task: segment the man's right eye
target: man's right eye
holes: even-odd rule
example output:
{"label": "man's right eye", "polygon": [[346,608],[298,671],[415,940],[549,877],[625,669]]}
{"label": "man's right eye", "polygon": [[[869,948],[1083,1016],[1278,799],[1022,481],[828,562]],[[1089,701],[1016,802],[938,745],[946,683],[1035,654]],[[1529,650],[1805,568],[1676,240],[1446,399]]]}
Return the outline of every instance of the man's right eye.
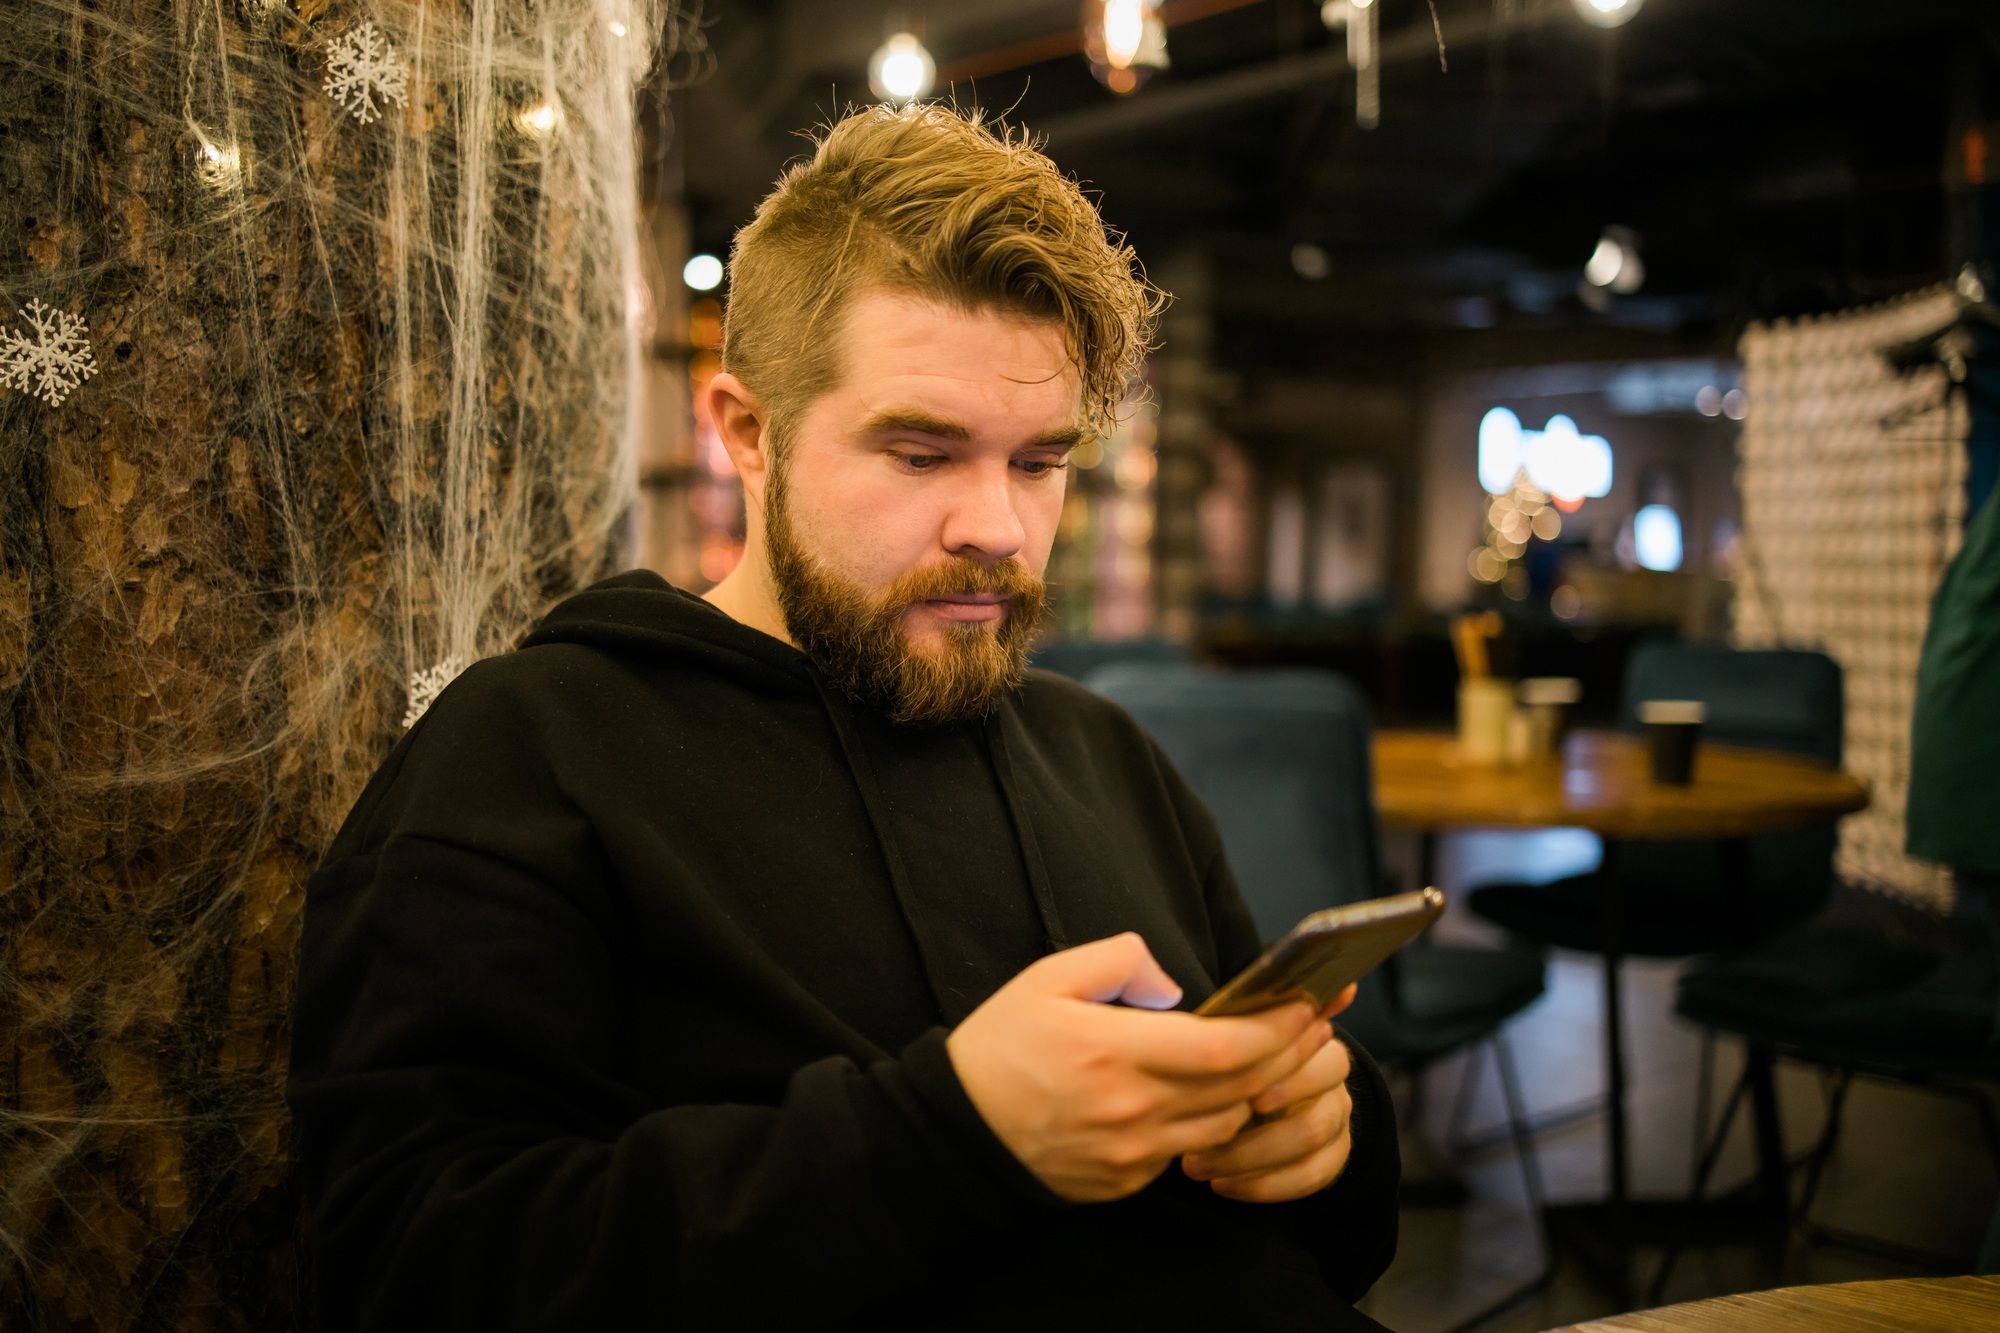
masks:
{"label": "man's right eye", "polygon": [[931,454],[919,454],[895,452],[891,456],[910,470],[919,472],[933,469],[934,465],[944,462],[943,455]]}

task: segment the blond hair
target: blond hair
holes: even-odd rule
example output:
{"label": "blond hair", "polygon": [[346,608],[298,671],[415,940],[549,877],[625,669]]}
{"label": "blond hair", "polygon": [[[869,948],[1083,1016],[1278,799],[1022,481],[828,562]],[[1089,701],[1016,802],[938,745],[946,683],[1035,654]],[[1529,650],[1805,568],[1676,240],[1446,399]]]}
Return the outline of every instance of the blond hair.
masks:
{"label": "blond hair", "polygon": [[811,159],[791,167],[734,240],[722,364],[765,402],[779,451],[810,402],[837,386],[842,370],[839,333],[847,303],[857,291],[876,287],[907,293],[966,310],[990,310],[1059,324],[1081,382],[1083,424],[1101,431],[1124,398],[1148,346],[1162,295],[1138,272],[1133,250],[1107,228],[1092,201],[1024,136],[943,106],[919,105],[898,109],[880,106],[852,113],[828,129]]}

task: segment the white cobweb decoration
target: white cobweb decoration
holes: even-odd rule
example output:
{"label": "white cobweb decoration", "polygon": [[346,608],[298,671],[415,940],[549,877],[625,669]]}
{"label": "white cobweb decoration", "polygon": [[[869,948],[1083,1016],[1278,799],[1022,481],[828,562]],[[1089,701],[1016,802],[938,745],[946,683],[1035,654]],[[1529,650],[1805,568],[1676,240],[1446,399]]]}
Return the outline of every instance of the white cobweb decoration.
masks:
{"label": "white cobweb decoration", "polygon": [[406,107],[409,71],[391,43],[371,21],[363,21],[332,43],[327,59],[323,87],[332,99],[364,125],[378,117],[377,99],[384,109],[391,103]]}
{"label": "white cobweb decoration", "polygon": [[88,326],[81,317],[50,309],[39,300],[32,300],[24,312],[33,330],[32,336],[12,330],[0,331],[0,381],[47,402],[52,407],[58,406],[98,369],[88,337]]}
{"label": "white cobweb decoration", "polygon": [[419,720],[447,685],[466,669],[469,663],[464,656],[452,655],[429,667],[413,673],[408,689],[408,702],[402,725],[406,731]]}

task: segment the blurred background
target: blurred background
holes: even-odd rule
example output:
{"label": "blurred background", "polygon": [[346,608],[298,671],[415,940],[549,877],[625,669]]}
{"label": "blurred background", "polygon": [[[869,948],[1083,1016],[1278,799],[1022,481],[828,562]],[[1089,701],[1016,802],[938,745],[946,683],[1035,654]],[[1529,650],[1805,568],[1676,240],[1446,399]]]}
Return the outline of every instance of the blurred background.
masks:
{"label": "blurred background", "polygon": [[[1753,412],[1738,351],[1746,327],[1857,307],[1952,279],[1985,256],[1979,217],[1996,40],[1990,7],[1970,0],[1577,0],[1179,1],[1142,5],[1145,47],[1121,69],[1093,59],[1073,0],[1001,0],[909,6],[709,0],[703,14],[711,63],[672,98],[650,184],[658,324],[643,539],[646,564],[695,589],[726,574],[741,543],[740,501],[724,455],[688,410],[684,385],[713,372],[730,239],[813,128],[853,104],[917,90],[1005,115],[1090,188],[1173,299],[1143,404],[1120,435],[1080,462],[1053,576],[1062,636],[1193,640],[1232,660],[1334,664],[1361,682],[1385,720],[1445,718],[1452,666],[1441,617],[1471,604],[1498,607],[1516,626],[1522,669],[1582,676],[1586,708],[1608,709],[1623,652],[1638,633],[1724,634],[1743,567],[1736,441]],[[1597,455],[1587,493],[1511,518],[1512,468],[1481,459],[1481,424],[1507,414],[1531,439],[1559,419]],[[893,90],[868,81],[898,33],[914,82]]]}

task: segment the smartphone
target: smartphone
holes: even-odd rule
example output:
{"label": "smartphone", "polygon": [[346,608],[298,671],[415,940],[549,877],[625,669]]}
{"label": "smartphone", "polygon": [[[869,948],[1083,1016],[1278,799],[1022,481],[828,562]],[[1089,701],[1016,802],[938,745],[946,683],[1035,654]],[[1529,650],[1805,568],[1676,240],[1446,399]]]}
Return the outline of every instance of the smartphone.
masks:
{"label": "smartphone", "polygon": [[1322,1007],[1418,935],[1442,914],[1446,900],[1434,887],[1419,891],[1368,900],[1321,911],[1308,916],[1194,1011],[1201,1016],[1233,1016],[1253,1013],[1302,999]]}

